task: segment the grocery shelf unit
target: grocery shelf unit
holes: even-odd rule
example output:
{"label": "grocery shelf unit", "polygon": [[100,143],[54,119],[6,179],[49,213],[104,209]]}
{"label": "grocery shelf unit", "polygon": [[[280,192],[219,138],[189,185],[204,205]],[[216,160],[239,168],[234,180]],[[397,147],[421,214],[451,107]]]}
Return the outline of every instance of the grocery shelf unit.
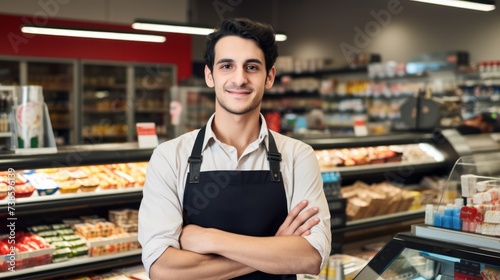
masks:
{"label": "grocery shelf unit", "polygon": [[[360,115],[366,115],[365,99],[363,95],[357,94],[360,89],[360,86],[350,86],[354,83],[360,84],[367,79],[367,66],[356,66],[354,67],[340,67],[315,71],[280,73],[276,76],[274,88],[264,97],[263,108],[272,108],[281,114],[285,125],[282,125],[282,132],[286,134],[293,133],[293,127],[297,116],[304,116],[312,109],[319,109],[325,114],[325,129],[331,133],[347,135],[353,135],[352,117]],[[338,84],[344,85],[348,84],[350,88],[343,88],[342,93],[334,92]],[[282,98],[280,104],[283,109],[278,109],[274,106],[278,98]],[[266,98],[271,105],[265,106]]]}
{"label": "grocery shelf unit", "polygon": [[462,112],[463,119],[466,119],[474,116],[479,113],[493,111],[499,114],[500,110],[500,77],[486,77],[480,75],[480,74],[463,74],[459,76],[459,88],[461,92],[461,98],[464,105]]}

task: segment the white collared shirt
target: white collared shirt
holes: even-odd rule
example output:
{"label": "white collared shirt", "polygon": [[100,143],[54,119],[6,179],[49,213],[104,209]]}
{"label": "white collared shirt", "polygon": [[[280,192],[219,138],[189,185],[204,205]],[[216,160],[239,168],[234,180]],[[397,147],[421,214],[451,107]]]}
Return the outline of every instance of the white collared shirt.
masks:
{"label": "white collared shirt", "polygon": [[[138,237],[142,247],[142,261],[148,273],[151,266],[169,246],[180,248],[178,239],[182,230],[183,220],[182,204],[187,176],[189,169],[188,158],[191,154],[197,134],[199,130],[195,130],[163,143],[155,149],[148,165],[142,200],[139,212],[139,233]],[[321,211],[316,215],[322,221],[311,229],[311,234],[305,237],[312,246],[322,255],[324,265],[329,257],[331,245],[330,213],[323,189],[323,184],[317,159],[312,148],[308,145],[298,140],[276,133],[272,131],[278,151],[283,155],[280,165],[287,201],[288,212],[303,199],[310,201],[308,207],[317,206]],[[208,120],[202,150],[203,160],[201,166],[201,171],[219,170],[270,170],[269,163],[267,158],[268,142],[268,131],[264,116],[260,116],[262,124],[259,137],[247,147],[238,160],[237,149],[218,140],[211,129],[214,115]]]}

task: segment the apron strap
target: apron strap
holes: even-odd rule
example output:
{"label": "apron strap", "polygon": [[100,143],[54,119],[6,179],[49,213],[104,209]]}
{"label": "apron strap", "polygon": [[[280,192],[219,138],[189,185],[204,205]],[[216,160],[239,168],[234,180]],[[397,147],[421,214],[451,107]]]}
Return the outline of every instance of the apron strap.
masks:
{"label": "apron strap", "polygon": [[281,159],[282,161],[281,153],[279,153],[273,136],[272,135],[271,131],[268,130],[269,142],[269,149],[267,158],[268,158],[270,166],[271,178],[271,180],[277,182],[281,181],[280,165]]}
{"label": "apron strap", "polygon": [[203,126],[198,133],[190,157],[188,158],[189,168],[189,183],[199,183],[199,176],[201,167],[202,157],[201,151],[202,149],[205,133],[206,126]]}

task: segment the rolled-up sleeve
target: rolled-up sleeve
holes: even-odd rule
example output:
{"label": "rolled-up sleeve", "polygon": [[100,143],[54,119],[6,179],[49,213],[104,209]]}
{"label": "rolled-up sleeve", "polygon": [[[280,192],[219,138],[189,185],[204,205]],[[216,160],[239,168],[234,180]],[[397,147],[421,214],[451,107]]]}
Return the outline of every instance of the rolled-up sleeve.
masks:
{"label": "rolled-up sleeve", "polygon": [[285,181],[288,186],[287,188],[290,199],[290,203],[289,208],[291,209],[303,200],[308,200],[308,208],[313,207],[318,207],[319,209],[317,216],[320,220],[320,223],[311,229],[311,234],[305,237],[308,242],[319,252],[322,258],[322,266],[326,263],[331,251],[332,234],[331,233],[331,217],[329,207],[324,192],[322,179],[319,164],[313,149],[304,143],[294,140],[285,140],[281,148],[283,157],[293,156],[293,159],[284,160],[284,164],[283,169],[286,177]]}
{"label": "rolled-up sleeve", "polygon": [[143,196],[140,207],[139,212],[138,239],[142,247],[142,260],[145,268],[148,274],[151,266],[162,254],[169,246],[179,248],[179,238],[182,228],[182,208],[178,193],[176,180],[177,175],[174,156],[169,156],[169,152],[175,154],[175,148],[168,144],[158,146],[153,153],[147,168],[146,179],[143,191]]}

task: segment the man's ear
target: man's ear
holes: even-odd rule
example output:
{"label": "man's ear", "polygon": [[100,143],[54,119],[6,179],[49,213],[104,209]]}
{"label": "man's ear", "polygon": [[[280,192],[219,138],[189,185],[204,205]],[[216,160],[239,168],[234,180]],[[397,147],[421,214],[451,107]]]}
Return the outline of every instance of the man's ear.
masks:
{"label": "man's ear", "polygon": [[211,71],[208,67],[209,66],[205,65],[204,72],[205,77],[205,81],[206,83],[209,88],[213,88],[214,86],[213,75]]}
{"label": "man's ear", "polygon": [[271,89],[274,83],[275,78],[276,74],[276,68],[273,66],[269,71],[267,75],[265,85],[265,89]]}

